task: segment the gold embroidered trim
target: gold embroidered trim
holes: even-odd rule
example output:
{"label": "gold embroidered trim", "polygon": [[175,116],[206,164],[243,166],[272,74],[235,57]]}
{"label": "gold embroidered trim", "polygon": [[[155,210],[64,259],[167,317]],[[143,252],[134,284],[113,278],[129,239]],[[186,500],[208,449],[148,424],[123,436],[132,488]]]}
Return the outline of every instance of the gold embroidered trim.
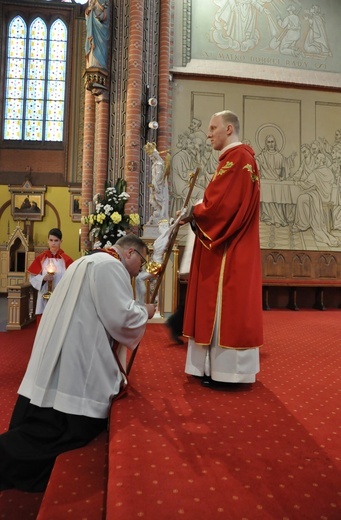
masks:
{"label": "gold embroidered trim", "polygon": [[228,161],[220,170],[215,172],[214,179],[217,176],[221,176],[227,172],[227,170],[228,170],[234,166],[234,163],[232,161]]}
{"label": "gold embroidered trim", "polygon": [[246,170],[250,173],[250,175],[252,182],[259,182],[259,178],[257,174],[255,172],[251,164],[247,164],[242,168]]}

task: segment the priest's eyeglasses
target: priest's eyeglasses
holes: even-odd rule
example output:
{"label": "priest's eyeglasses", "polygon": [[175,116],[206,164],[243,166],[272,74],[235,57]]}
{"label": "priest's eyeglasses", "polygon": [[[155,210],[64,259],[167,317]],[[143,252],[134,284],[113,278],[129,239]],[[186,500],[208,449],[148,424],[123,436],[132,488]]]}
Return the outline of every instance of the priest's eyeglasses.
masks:
{"label": "priest's eyeglasses", "polygon": [[141,267],[145,265],[147,262],[146,258],[144,258],[142,254],[136,249],[134,249],[134,253],[135,252],[140,256],[141,262]]}

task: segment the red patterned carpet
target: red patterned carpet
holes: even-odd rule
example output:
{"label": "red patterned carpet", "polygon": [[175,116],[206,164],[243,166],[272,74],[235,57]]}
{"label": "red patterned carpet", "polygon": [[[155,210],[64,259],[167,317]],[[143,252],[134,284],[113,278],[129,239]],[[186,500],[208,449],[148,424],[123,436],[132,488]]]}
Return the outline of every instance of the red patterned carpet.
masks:
{"label": "red patterned carpet", "polygon": [[[114,404],[111,418],[107,510],[103,517],[112,520],[177,520],[336,520],[341,520],[340,361],[340,325],[341,311],[274,311],[264,312],[265,342],[261,356],[261,372],[255,385],[244,385],[214,390],[201,387],[199,380],[184,374],[186,346],[171,345],[166,327],[155,324],[148,324],[147,333],[140,346],[130,376],[131,386],[128,397]],[[32,345],[35,329],[31,326],[21,331],[0,334],[0,431],[6,430],[16,396],[16,391],[24,371]],[[57,492],[49,491],[55,506],[53,514],[45,507],[43,519],[51,520],[94,520],[99,514],[91,509],[92,497],[101,493],[96,483],[88,482],[89,494],[84,491],[82,473],[92,465],[80,460],[78,477],[76,465],[71,471],[67,465],[61,469],[63,490],[59,481]],[[0,492],[0,520],[36,519],[43,494],[28,494],[16,491]],[[75,485],[68,490],[67,479],[71,476]],[[81,516],[73,516],[75,509],[82,510]],[[61,507],[66,493],[65,508]]]}
{"label": "red patterned carpet", "polygon": [[147,336],[141,344],[131,372],[131,389],[128,397],[116,403],[112,410],[109,461],[109,478],[107,518],[118,520],[148,519],[233,520],[341,520],[340,364],[341,328],[341,311],[302,311],[296,313],[291,311],[272,311],[264,313],[265,345],[262,350],[261,369],[257,383],[216,390],[201,387],[199,380],[184,374],[185,347],[170,345],[165,327],[150,324]]}
{"label": "red patterned carpet", "polygon": [[[36,330],[35,322],[20,331],[0,332],[0,433],[7,430],[17,395],[17,390],[24,373],[30,354],[33,343]],[[7,490],[0,493],[0,519],[13,520],[24,520],[35,519],[38,513],[43,495],[43,493],[36,493],[32,494],[14,490]]]}

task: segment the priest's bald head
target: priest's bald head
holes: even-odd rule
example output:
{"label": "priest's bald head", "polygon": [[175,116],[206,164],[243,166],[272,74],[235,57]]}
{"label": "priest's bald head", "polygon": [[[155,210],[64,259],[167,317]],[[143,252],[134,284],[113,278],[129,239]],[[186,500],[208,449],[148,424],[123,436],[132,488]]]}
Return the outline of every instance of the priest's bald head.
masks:
{"label": "priest's bald head", "polygon": [[226,146],[235,142],[239,142],[239,137],[240,125],[238,116],[229,110],[215,113],[211,118],[209,125],[207,136],[210,139],[213,149],[218,151],[223,150]]}

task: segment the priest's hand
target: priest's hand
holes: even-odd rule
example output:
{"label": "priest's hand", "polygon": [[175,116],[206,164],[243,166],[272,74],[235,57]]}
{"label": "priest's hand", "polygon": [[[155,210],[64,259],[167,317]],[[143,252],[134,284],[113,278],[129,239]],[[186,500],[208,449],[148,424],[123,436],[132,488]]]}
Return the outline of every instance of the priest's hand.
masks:
{"label": "priest's hand", "polygon": [[146,304],[146,306],[148,314],[148,319],[151,319],[154,315],[155,314],[157,305],[155,304]]}
{"label": "priest's hand", "polygon": [[43,278],[43,281],[52,281],[54,278],[54,273],[46,273]]}

